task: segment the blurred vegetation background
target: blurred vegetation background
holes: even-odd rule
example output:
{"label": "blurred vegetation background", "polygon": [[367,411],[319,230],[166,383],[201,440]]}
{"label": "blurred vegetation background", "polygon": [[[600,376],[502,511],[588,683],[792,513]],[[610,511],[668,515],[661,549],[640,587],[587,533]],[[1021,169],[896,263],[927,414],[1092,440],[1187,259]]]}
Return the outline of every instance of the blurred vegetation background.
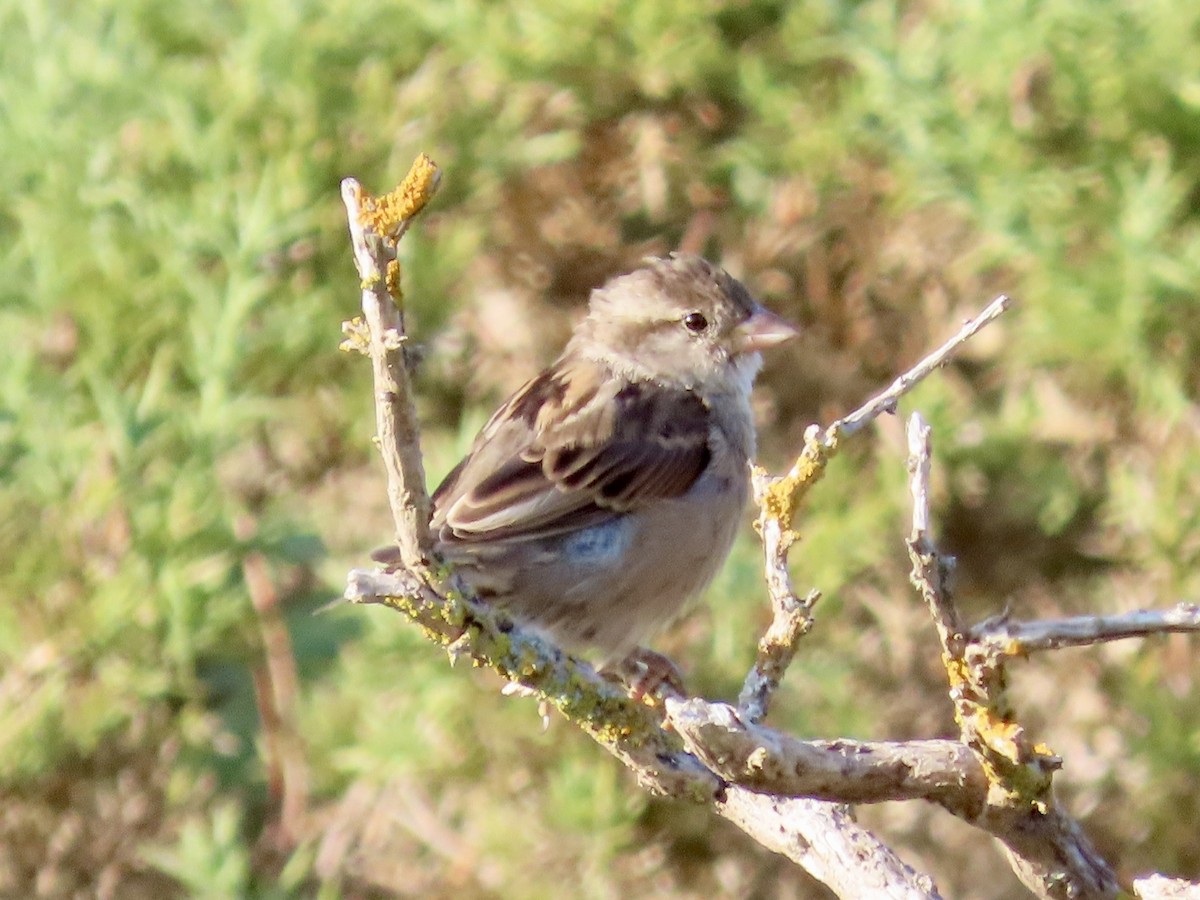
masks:
{"label": "blurred vegetation background", "polygon": [[[1002,290],[1021,305],[908,400],[934,424],[942,546],[959,556],[962,600],[971,617],[1118,611],[1200,597],[1200,4],[1147,2],[513,0],[208,2],[0,0],[0,697],[0,896],[59,897],[823,896],[818,886],[701,810],[647,798],[605,753],[558,720],[543,734],[531,701],[499,698],[492,678],[455,669],[395,614],[357,607],[311,616],[389,533],[364,360],[336,350],[359,299],[336,185],[348,173],[382,191],[425,149],[445,168],[444,190],[404,243],[406,289],[423,355],[419,387],[431,479],[449,469],[495,401],[556,354],[589,289],[647,254],[683,247],[723,261],[767,303],[805,326],[805,339],[773,357],[758,392],[764,461],[780,469],[807,424],[847,412]],[[848,445],[810,501],[794,566],[798,583],[827,593],[772,718],[800,736],[902,738],[953,733],[932,631],[907,581],[905,475],[898,419]],[[1200,714],[1194,641],[1176,637],[1040,656],[1019,666],[1013,696],[1025,721],[1065,759],[1059,793],[1120,871],[1200,876]],[[767,614],[750,528],[705,605],[660,641],[702,694],[734,697]],[[1023,896],[988,839],[930,808],[908,803],[860,813],[953,898]]]}

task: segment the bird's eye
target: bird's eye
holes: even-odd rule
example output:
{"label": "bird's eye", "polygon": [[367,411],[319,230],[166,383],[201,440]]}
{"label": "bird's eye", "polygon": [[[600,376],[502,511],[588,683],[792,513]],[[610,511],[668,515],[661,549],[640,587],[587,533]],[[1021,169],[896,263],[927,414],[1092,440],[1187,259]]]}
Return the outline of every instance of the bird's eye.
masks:
{"label": "bird's eye", "polygon": [[708,326],[708,320],[704,315],[698,312],[692,312],[685,316],[682,321],[685,328],[694,333],[698,333],[704,331]]}

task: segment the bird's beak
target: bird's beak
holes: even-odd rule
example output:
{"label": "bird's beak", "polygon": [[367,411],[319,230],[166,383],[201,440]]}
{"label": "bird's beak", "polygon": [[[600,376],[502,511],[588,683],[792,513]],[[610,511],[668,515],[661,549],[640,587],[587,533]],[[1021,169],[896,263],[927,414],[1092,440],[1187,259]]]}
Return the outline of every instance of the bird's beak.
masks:
{"label": "bird's beak", "polygon": [[799,329],[771,311],[759,305],[750,317],[735,328],[734,333],[735,344],[739,352],[757,352],[777,345],[797,337],[800,333]]}

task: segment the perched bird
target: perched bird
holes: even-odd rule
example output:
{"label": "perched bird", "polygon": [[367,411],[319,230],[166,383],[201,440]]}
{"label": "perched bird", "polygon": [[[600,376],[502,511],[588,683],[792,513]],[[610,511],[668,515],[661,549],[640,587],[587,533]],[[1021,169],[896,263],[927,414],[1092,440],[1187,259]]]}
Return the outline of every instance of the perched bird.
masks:
{"label": "perched bird", "polygon": [[610,281],[591,295],[589,309],[559,359],[519,389],[485,424],[468,454],[435,491],[432,527],[439,552],[483,599],[499,605],[569,649],[598,648],[606,665],[617,663],[675,617],[714,577],[728,554],[749,495],[748,463],[754,453],[755,435],[749,397],[763,349],[793,338],[798,330],[757,303],[743,285],[720,268],[697,256],[674,254]]}

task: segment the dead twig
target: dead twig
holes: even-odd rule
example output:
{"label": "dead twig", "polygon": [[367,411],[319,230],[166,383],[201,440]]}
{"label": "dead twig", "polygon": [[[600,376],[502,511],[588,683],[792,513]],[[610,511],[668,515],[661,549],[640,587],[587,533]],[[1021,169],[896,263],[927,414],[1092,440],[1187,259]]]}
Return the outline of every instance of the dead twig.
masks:
{"label": "dead twig", "polygon": [[1087,646],[1118,640],[1170,633],[1200,633],[1200,605],[1182,601],[1173,607],[1162,610],[1142,610],[1106,616],[1086,616],[1036,621],[1015,621],[1002,617],[986,620],[970,629],[971,640],[991,648],[996,652],[1011,656],[1025,655],[1035,651]]}
{"label": "dead twig", "polygon": [[1038,897],[1118,897],[1121,888],[1114,872],[1099,855],[1076,822],[1053,803],[1051,777],[1063,762],[1043,745],[1034,741],[1020,724],[1007,696],[1004,658],[969,640],[963,629],[948,584],[949,564],[938,552],[930,535],[929,486],[932,453],[930,430],[918,412],[908,422],[910,491],[913,499],[912,530],[907,544],[912,565],[911,579],[926,602],[941,642],[950,695],[963,742],[975,752],[987,780],[986,806],[974,822],[1001,840],[1017,875]]}
{"label": "dead twig", "polygon": [[[388,496],[396,527],[396,540],[405,566],[422,567],[431,559],[430,517],[432,509],[426,487],[415,408],[404,357],[405,331],[397,243],[437,189],[441,175],[431,159],[421,154],[398,189],[378,199],[367,194],[353,177],[343,180],[341,187],[362,294],[362,309],[367,328],[366,347],[371,358],[374,378],[377,440],[387,473]],[[357,330],[351,325],[351,345]]]}

